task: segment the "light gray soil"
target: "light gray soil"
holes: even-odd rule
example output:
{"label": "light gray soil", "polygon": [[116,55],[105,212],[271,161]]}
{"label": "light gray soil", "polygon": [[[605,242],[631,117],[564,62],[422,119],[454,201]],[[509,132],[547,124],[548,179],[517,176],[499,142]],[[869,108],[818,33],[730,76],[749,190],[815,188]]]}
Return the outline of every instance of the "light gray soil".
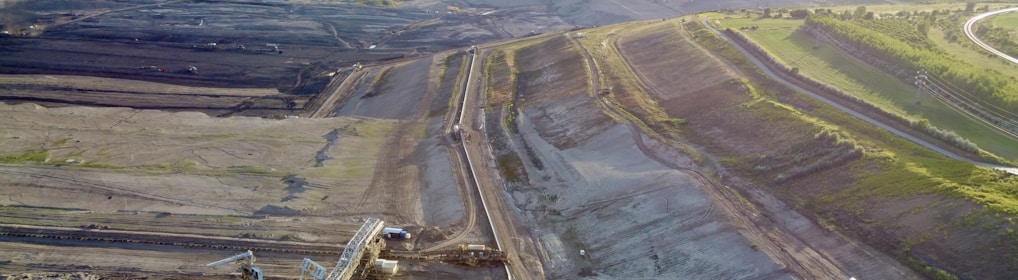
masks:
{"label": "light gray soil", "polygon": [[[574,148],[560,151],[538,135],[530,123],[532,115],[543,113],[527,110],[520,118],[521,135],[540,155],[546,169],[536,174],[555,174],[550,180],[532,182],[534,190],[519,192],[517,198],[526,209],[534,209],[543,206],[551,210],[543,218],[548,224],[541,240],[548,257],[546,265],[552,273],[551,278],[575,278],[579,271],[588,269],[605,277],[625,278],[644,277],[664,279],[686,278],[703,279],[789,278],[789,274],[762,253],[753,249],[753,244],[739,234],[738,227],[716,208],[703,190],[704,186],[686,174],[666,167],[643,155],[636,147],[629,129],[622,125],[613,125],[596,136]],[[586,257],[577,256],[580,249],[585,249]],[[542,196],[558,198],[537,199]]]}

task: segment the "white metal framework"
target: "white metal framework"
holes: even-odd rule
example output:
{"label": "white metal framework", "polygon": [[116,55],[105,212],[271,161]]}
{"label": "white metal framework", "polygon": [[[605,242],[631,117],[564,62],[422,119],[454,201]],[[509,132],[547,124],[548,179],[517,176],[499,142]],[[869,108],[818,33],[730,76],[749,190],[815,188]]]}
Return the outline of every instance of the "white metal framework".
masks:
{"label": "white metal framework", "polygon": [[308,258],[304,258],[301,267],[301,280],[305,279],[304,277],[306,273],[313,277],[312,279],[317,280],[321,280],[325,279],[325,273],[327,272],[326,268]]}
{"label": "white metal framework", "polygon": [[252,251],[248,250],[247,252],[243,253],[224,259],[208,264],[207,267],[213,268],[219,266],[237,261],[247,259],[247,265],[253,265],[254,261],[254,257]]}
{"label": "white metal framework", "polygon": [[366,243],[380,232],[384,225],[382,221],[376,218],[368,218],[362,226],[346,245],[338,261],[336,266],[328,276],[327,280],[350,279],[363,254]]}

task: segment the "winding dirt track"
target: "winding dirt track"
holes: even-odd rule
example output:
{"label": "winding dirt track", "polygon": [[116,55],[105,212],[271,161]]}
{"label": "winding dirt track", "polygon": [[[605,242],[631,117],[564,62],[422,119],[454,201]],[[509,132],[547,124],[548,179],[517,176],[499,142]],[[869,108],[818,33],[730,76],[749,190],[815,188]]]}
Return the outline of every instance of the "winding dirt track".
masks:
{"label": "winding dirt track", "polygon": [[[733,190],[715,183],[697,170],[681,167],[661,157],[646,146],[638,126],[630,120],[627,124],[638,148],[645,156],[667,167],[690,175],[702,184],[704,190],[710,197],[713,202],[711,207],[720,206],[729,217],[742,225],[741,230],[742,234],[759,246],[759,249],[803,279],[847,279],[848,275],[838,267],[808,246],[796,246],[803,243],[787,240],[793,236],[774,226],[772,221],[765,221],[761,218],[757,210],[742,203]],[[613,115],[617,119],[627,119],[604,99],[593,95],[600,87],[600,78],[596,63],[588,50],[574,38],[570,38],[573,43],[581,52],[585,59],[591,78],[591,88],[592,98],[596,98],[603,111]],[[637,84],[645,92],[658,91],[647,86],[646,78],[631,68],[637,78]],[[617,37],[611,45],[617,49]],[[632,64],[619,52],[620,56],[630,65]]]}
{"label": "winding dirt track", "polygon": [[[435,245],[421,250],[424,252],[430,252],[438,250],[454,245],[458,244],[477,228],[477,206],[475,201],[478,197],[474,183],[470,176],[469,167],[465,157],[460,151],[459,143],[449,137],[443,137],[443,142],[447,144],[452,170],[459,170],[459,177],[457,186],[462,197],[465,205],[464,221],[463,228],[448,239]],[[462,110],[463,106],[462,102],[455,102],[453,107],[448,109],[445,118],[445,122],[441,131],[451,133],[453,125],[460,124]],[[468,83],[469,75],[463,75],[472,71],[476,58],[476,54],[469,54],[470,59],[468,62],[464,73],[458,73],[463,77],[459,82],[459,89],[465,89]],[[453,99],[461,101],[466,91],[460,90],[454,93]]]}
{"label": "winding dirt track", "polygon": [[[482,204],[486,210],[493,232],[498,249],[506,253],[508,258],[506,269],[509,279],[546,279],[540,263],[524,261],[523,255],[534,257],[538,255],[537,248],[529,230],[525,226],[519,214],[519,209],[515,207],[504,188],[492,154],[491,148],[483,137],[475,137],[474,141],[464,142],[463,146],[473,175],[476,181]],[[484,104],[482,87],[479,82],[464,88],[464,95],[461,128],[467,133],[480,136],[485,134],[481,129]],[[471,74],[485,67],[481,66],[472,67],[468,77],[468,82],[475,78],[482,80],[480,75]],[[489,46],[481,45],[476,51],[480,57],[485,57]],[[511,43],[517,40],[502,43]]]}

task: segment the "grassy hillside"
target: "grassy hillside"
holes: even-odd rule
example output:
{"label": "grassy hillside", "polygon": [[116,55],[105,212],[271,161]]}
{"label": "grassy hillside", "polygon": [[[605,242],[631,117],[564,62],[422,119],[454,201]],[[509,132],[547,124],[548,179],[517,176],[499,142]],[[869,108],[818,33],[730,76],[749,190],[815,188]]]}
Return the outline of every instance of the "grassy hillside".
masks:
{"label": "grassy hillside", "polygon": [[[653,128],[665,127],[660,135],[704,147],[732,173],[751,180],[755,186],[771,190],[827,228],[852,235],[882,250],[929,277],[961,277],[993,278],[1018,272],[1018,260],[1008,253],[1018,249],[1018,229],[1012,221],[1018,214],[1017,180],[1012,176],[946,158],[768,80],[728,46],[704,29],[696,19],[687,18],[657,23],[633,23],[601,28],[587,32],[583,44],[594,51],[597,63],[603,68],[601,80],[614,86],[612,94],[620,106]],[[696,44],[672,39],[668,48],[657,48],[655,56],[642,55],[643,47],[663,39],[693,38]],[[707,59],[691,60],[692,48],[704,48],[728,62]],[[834,65],[865,73],[864,65],[818,59],[830,68]],[[851,78],[848,73],[828,71],[845,82],[866,88],[865,80]],[[671,91],[675,80],[704,82],[681,92]],[[718,79],[715,73],[740,73],[744,78]],[[632,69],[623,63],[627,59],[635,65]],[[639,73],[654,73],[643,76],[645,83],[638,77]],[[789,24],[783,21],[773,21],[774,25]],[[766,22],[757,21],[752,24],[764,26]],[[884,104],[895,104],[888,97]],[[671,120],[683,120],[678,126]],[[781,35],[769,35],[779,40]]]}
{"label": "grassy hillside", "polygon": [[758,29],[742,32],[752,41],[766,50],[781,63],[791,68],[798,68],[799,73],[859,97],[889,112],[896,113],[915,120],[926,120],[933,126],[956,133],[985,150],[1009,160],[1018,160],[1018,142],[970,119],[964,115],[927,96],[921,100],[921,104],[916,104],[915,86],[834,48],[827,44],[815,49],[816,39],[812,36],[796,30],[802,25],[803,20],[782,19],[730,18],[721,21],[723,26],[735,29],[754,26]]}

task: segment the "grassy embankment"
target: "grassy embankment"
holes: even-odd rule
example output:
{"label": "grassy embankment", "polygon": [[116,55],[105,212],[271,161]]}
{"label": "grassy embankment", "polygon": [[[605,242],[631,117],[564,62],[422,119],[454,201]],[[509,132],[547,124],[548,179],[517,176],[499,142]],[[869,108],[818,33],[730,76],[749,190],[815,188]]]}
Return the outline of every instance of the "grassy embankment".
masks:
{"label": "grassy embankment", "polygon": [[1011,161],[1018,160],[1018,142],[995,131],[927,96],[923,98],[921,104],[916,104],[915,87],[862,61],[848,55],[828,45],[815,49],[816,38],[797,30],[804,20],[784,19],[730,18],[721,21],[723,26],[735,29],[756,26],[758,30],[742,32],[756,44],[762,47],[781,63],[791,68],[798,68],[800,73],[815,80],[821,81],[841,90],[852,94],[886,111],[899,114],[915,121],[925,120],[935,127],[953,132],[974,143],[982,149]]}
{"label": "grassy embankment", "polygon": [[[796,205],[808,210],[822,225],[847,231],[858,236],[871,236],[868,242],[897,257],[917,271],[931,277],[948,276],[947,269],[961,275],[979,274],[973,265],[983,265],[965,258],[984,258],[978,251],[1004,258],[1000,260],[986,260],[1001,263],[1003,271],[1015,271],[1018,263],[993,249],[1016,247],[1014,216],[1018,214],[1018,198],[1013,189],[1018,183],[1014,177],[946,158],[836,110],[812,101],[799,112],[838,127],[861,146],[864,152],[861,159],[776,186]],[[696,39],[748,73],[756,73],[743,56],[712,34],[706,34]],[[826,60],[816,60],[822,67],[814,71],[830,74],[848,85],[854,80],[844,74],[846,70],[834,71],[830,65],[861,71],[866,66],[847,61],[835,62],[833,56]],[[728,161],[759,181],[768,181],[767,174],[753,170],[754,155],[734,154]],[[750,79],[764,95],[777,97],[788,90],[755,74]],[[789,26],[788,20],[763,20],[750,23],[764,29],[767,24]],[[936,256],[931,260],[942,262],[938,268],[930,264],[931,257],[918,262],[913,250]],[[784,35],[756,36],[780,42],[795,36],[789,31]],[[926,201],[910,209],[902,210],[903,200]],[[967,208],[963,202],[948,197],[963,198],[986,207]],[[808,61],[801,53],[785,61]],[[977,236],[965,242],[956,242],[959,236]],[[809,50],[815,41],[799,42]]]}
{"label": "grassy embankment", "polygon": [[[1018,200],[1008,188],[1018,182],[997,172],[948,159],[814,100],[797,94],[763,76],[746,58],[694,21],[685,24],[696,41],[722,56],[749,78],[723,81],[710,90],[668,100],[655,99],[620,56],[614,42],[618,34],[642,37],[641,30],[652,30],[646,21],[609,26],[583,32],[588,37],[580,40],[593,54],[600,73],[602,87],[612,86],[612,92],[606,99],[634,122],[670,140],[691,139],[717,156],[729,170],[772,188],[827,228],[847,231],[858,236],[881,234],[883,238],[872,243],[930,277],[950,276],[947,270],[961,270],[960,275],[968,275],[972,266],[964,260],[950,259],[944,253],[960,247],[941,248],[940,243],[961,236],[976,236],[978,240],[970,239],[961,249],[979,251],[1015,247],[1013,243],[986,243],[987,239],[997,240],[1015,238],[1014,225],[1009,218],[1018,213]],[[931,205],[900,210],[900,199],[923,199]],[[986,206],[989,210],[966,208],[959,196]],[[673,69],[658,69],[682,75],[688,66],[676,64]],[[687,103],[689,113],[659,105],[678,106]],[[680,56],[659,52],[656,59],[669,59]],[[922,261],[918,260],[912,250],[926,252]],[[946,262],[946,266],[930,265],[931,261]],[[925,221],[910,225],[906,219]],[[999,250],[986,255],[1002,257]],[[964,255],[972,251],[953,253]]]}
{"label": "grassy embankment", "polygon": [[1018,55],[1018,37],[1015,36],[1014,31],[1018,26],[1018,14],[1013,12],[1009,13],[999,14],[987,19],[980,21],[975,24],[975,31],[980,40],[990,45],[996,49],[1013,57]]}

